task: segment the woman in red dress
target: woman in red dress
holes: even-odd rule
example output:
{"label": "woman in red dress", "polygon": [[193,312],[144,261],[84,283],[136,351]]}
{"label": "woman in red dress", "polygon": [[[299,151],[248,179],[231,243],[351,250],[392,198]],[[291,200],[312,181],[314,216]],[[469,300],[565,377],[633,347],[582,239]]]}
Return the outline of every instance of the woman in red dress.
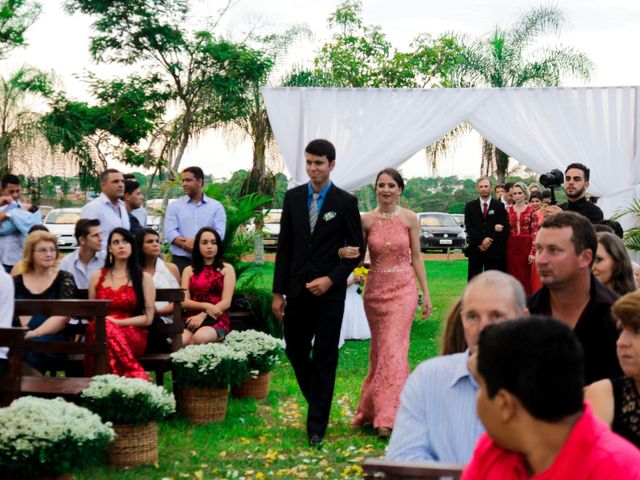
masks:
{"label": "woman in red dress", "polygon": [[[133,246],[134,238],[128,230],[117,227],[110,233],[108,240],[108,253],[104,268],[98,270],[92,275],[89,286],[89,299],[110,300],[106,325],[106,335],[110,368],[113,373],[121,376],[141,378],[150,381],[148,374],[136,359],[145,352],[147,340],[147,327],[152,324],[154,310],[155,290],[150,275],[141,271]],[[95,320],[86,329],[86,338],[95,339]],[[84,363],[87,371],[92,372],[93,356],[87,356]]]}
{"label": "woman in red dress", "polygon": [[535,255],[535,247],[533,243],[538,230],[538,214],[536,208],[531,205],[527,204],[529,193],[525,184],[521,182],[516,182],[511,189],[514,204],[507,208],[507,215],[510,229],[507,244],[507,272],[519,280],[523,286],[527,295],[533,293],[531,271]]}
{"label": "woman in red dress", "polygon": [[184,269],[182,276],[182,287],[185,291],[185,298],[182,304],[183,308],[189,311],[185,318],[185,329],[183,333],[183,345],[212,343],[222,341],[230,330],[230,322],[227,310],[230,306],[235,286],[235,272],[232,266],[222,261],[223,251],[222,241],[217,231],[209,227],[203,227],[197,233],[194,242],[194,249],[192,253],[192,265]]}

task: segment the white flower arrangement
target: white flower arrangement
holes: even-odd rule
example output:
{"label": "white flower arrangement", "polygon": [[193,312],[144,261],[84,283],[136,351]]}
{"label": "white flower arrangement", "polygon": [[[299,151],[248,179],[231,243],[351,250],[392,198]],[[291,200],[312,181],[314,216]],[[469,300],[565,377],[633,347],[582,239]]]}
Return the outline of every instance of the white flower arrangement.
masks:
{"label": "white flower arrangement", "polygon": [[65,473],[74,468],[99,461],[103,456],[110,441],[115,438],[115,434],[109,422],[103,423],[99,416],[84,408],[57,398],[52,400],[32,397],[23,397],[16,400],[8,407],[0,409],[0,471],[9,473],[9,478],[32,478],[42,474],[54,474]]}
{"label": "white flower arrangement", "polygon": [[141,379],[121,377],[113,374],[94,376],[89,386],[81,394],[82,404],[99,415],[104,420],[119,424],[146,424],[152,421],[160,420],[175,412],[175,398],[163,388]]}
{"label": "white flower arrangement", "polygon": [[184,387],[211,387],[218,388],[237,383],[245,378],[248,368],[247,353],[231,348],[224,344],[218,343],[199,345],[190,345],[171,354],[174,377],[177,383]]}
{"label": "white flower arrangement", "polygon": [[250,370],[260,373],[264,373],[272,370],[280,362],[280,354],[283,350],[285,345],[283,340],[274,337],[266,333],[254,330],[246,330],[244,331],[231,331],[225,339],[225,344],[233,349],[245,352],[247,356]]}

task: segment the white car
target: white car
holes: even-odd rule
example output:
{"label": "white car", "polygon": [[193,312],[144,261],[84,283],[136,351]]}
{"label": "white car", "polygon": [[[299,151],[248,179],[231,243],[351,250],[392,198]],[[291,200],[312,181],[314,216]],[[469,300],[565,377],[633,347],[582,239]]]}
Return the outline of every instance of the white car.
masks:
{"label": "white car", "polygon": [[48,228],[50,232],[56,235],[58,239],[58,247],[61,249],[74,249],[79,247],[74,234],[76,224],[80,217],[81,208],[63,208],[50,210],[43,222],[44,226]]}
{"label": "white car", "polygon": [[277,249],[278,243],[278,238],[280,231],[280,222],[282,213],[282,209],[272,209],[264,216],[264,222],[263,233],[265,249]]}

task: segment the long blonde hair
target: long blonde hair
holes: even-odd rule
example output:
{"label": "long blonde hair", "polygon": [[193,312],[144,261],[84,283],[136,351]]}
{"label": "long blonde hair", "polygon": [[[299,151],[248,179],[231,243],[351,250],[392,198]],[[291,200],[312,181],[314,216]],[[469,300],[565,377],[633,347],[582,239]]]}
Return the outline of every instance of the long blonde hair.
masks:
{"label": "long blonde hair", "polygon": [[50,242],[54,245],[56,252],[56,265],[59,258],[59,253],[56,234],[40,230],[36,230],[28,235],[23,246],[23,257],[21,265],[22,274],[32,272],[34,269],[34,249],[36,244],[41,241]]}

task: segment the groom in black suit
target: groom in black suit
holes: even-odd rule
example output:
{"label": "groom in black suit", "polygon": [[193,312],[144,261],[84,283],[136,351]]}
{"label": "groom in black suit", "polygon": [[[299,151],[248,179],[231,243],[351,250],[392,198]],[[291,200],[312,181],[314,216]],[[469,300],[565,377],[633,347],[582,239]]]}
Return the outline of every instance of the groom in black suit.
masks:
{"label": "groom in black suit", "polygon": [[491,192],[492,188],[490,179],[482,176],[477,183],[477,187],[480,198],[467,203],[464,211],[467,236],[467,245],[465,253],[468,258],[468,280],[487,270],[506,271],[506,242],[508,231],[508,225],[505,207],[502,201],[491,198]]}
{"label": "groom in black suit", "polygon": [[287,355],[292,365],[300,388],[308,404],[307,429],[310,446],[318,446],[322,443],[328,422],[338,361],[338,346],[348,277],[361,259],[340,259],[337,250],[346,245],[359,246],[363,252],[363,237],[356,197],[332,184],[330,174],[335,165],[335,148],[328,140],[317,139],[310,142],[305,149],[306,170],[311,182],[287,191],[284,198],[274,276],[272,309],[277,319],[283,321]]}

